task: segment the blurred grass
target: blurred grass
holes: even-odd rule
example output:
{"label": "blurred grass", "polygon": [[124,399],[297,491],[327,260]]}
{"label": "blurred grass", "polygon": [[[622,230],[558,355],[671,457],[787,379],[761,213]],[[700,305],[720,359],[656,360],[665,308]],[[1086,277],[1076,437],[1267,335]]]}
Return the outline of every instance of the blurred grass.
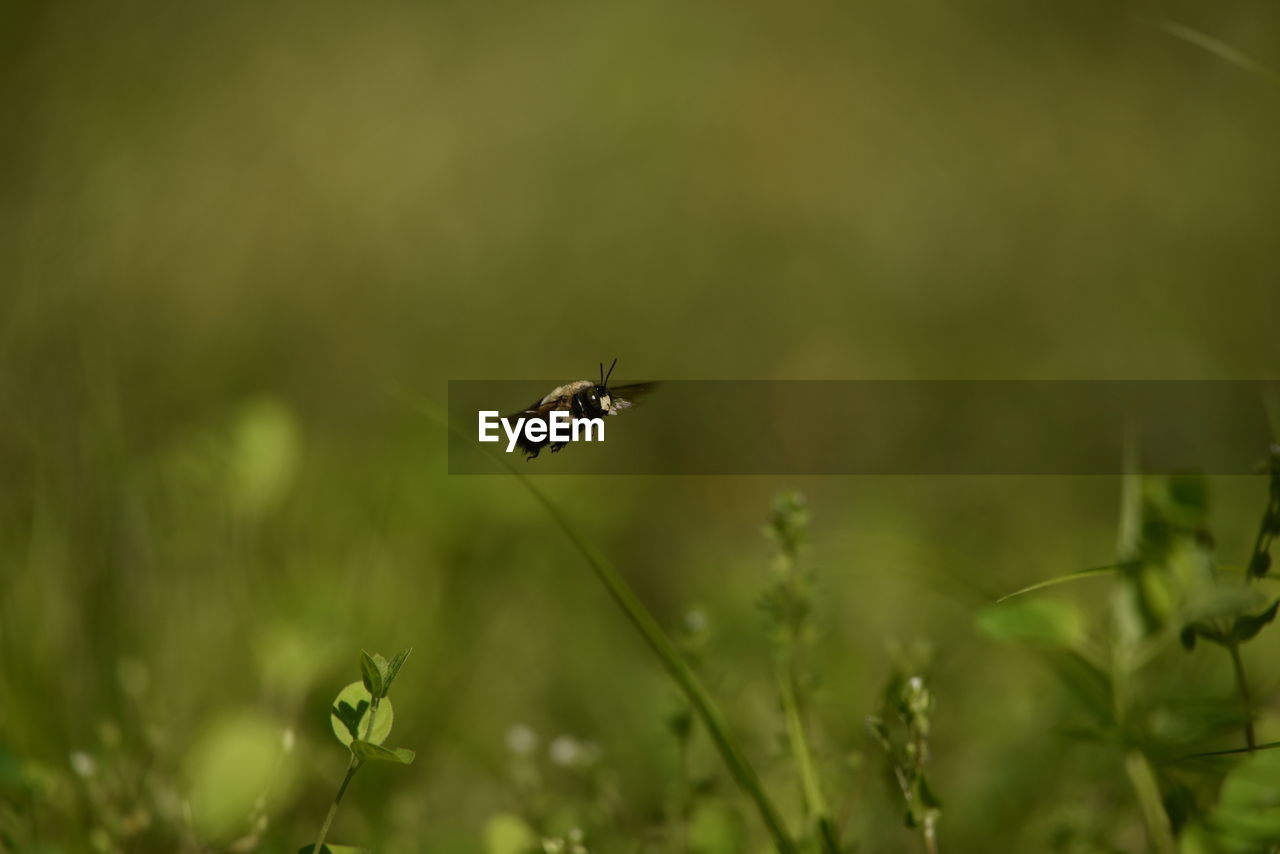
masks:
{"label": "blurred grass", "polygon": [[[595,740],[636,816],[657,810],[676,761],[662,722],[674,698],[642,648],[529,500],[504,479],[445,477],[442,436],[381,392],[392,383],[441,398],[447,377],[577,376],[616,354],[639,375],[675,378],[1276,376],[1280,108],[1273,88],[1112,4],[939,3],[642,5],[286,4],[17,3],[0,7],[0,648],[0,753],[43,779],[37,830],[55,850],[80,850],[108,817],[143,804],[155,815],[136,851],[170,846],[162,815],[180,827],[185,757],[237,714],[298,732],[299,788],[275,807],[264,845],[293,851],[315,831],[343,757],[327,740],[324,710],[362,649],[417,649],[397,697],[399,739],[421,757],[409,772],[358,780],[334,834],[384,850],[477,851],[486,818],[513,805],[501,735],[514,722]],[[621,478],[556,480],[545,487],[616,561],[663,620],[698,604],[711,616],[713,683],[775,790],[787,795],[785,757],[774,751],[769,655],[754,600],[765,583],[769,548],[758,533],[775,490],[800,486],[814,509],[812,559],[823,583],[823,723],[843,740],[825,747],[830,774],[876,700],[887,639],[930,638],[939,648],[936,776],[949,795],[943,837],[954,849],[1037,849],[1068,803],[1107,803],[1072,781],[1107,776],[1102,759],[1046,733],[1060,702],[1034,664],[972,637],[972,608],[1035,579],[1112,560],[1118,484],[1096,479],[919,479]],[[1259,2],[1163,3],[1165,13],[1280,68],[1280,12]],[[866,771],[843,779],[858,791],[853,829],[874,848],[902,846],[898,805]],[[1248,551],[1260,487],[1248,479],[1214,482],[1222,548]],[[96,755],[104,796],[71,772],[72,750]],[[1218,671],[1192,656],[1187,679],[1213,682]]]}

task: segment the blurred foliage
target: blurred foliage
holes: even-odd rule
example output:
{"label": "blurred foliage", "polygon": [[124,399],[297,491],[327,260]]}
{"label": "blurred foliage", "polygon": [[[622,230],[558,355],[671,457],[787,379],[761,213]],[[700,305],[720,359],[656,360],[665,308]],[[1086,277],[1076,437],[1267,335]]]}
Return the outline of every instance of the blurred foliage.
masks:
{"label": "blurred foliage", "polygon": [[[1203,477],[1142,478],[1124,528],[1140,532],[1128,560],[1114,567],[1118,588],[1109,622],[1089,628],[1082,614],[1068,604],[1046,599],[1014,600],[978,612],[977,627],[996,638],[1034,643],[1088,716],[1074,727],[1077,735],[1114,754],[1117,767],[1123,764],[1144,821],[1149,850],[1170,854],[1176,851],[1270,851],[1279,842],[1266,813],[1275,804],[1280,778],[1268,771],[1274,764],[1256,752],[1280,746],[1280,742],[1260,745],[1256,739],[1253,691],[1240,649],[1274,620],[1280,600],[1256,589],[1256,572],[1223,573],[1218,566],[1209,524],[1209,490]],[[1198,696],[1191,686],[1171,691],[1162,683],[1179,681],[1181,667],[1167,659],[1176,635],[1187,652],[1193,651],[1200,636],[1227,650],[1239,705],[1235,714],[1224,713],[1211,695]],[[1220,738],[1240,726],[1244,735],[1236,747],[1192,752],[1197,744]],[[1191,764],[1198,760],[1249,754],[1248,762],[1235,769]],[[1280,446],[1272,446],[1267,466],[1272,494],[1280,484]],[[1269,498],[1253,553],[1268,546],[1273,503]]]}
{"label": "blurred foliage", "polygon": [[[218,5],[15,0],[0,5],[0,811],[0,851],[293,851],[311,840],[342,769],[325,712],[350,673],[350,650],[414,646],[414,679],[397,686],[397,736],[419,752],[412,767],[362,777],[333,829],[378,851],[511,852],[536,838],[612,852],[627,842],[664,851],[665,830],[687,809],[687,851],[757,851],[763,838],[701,733],[672,737],[673,693],[649,656],[528,497],[505,478],[448,478],[439,431],[385,392],[398,387],[440,402],[449,377],[578,377],[614,354],[637,376],[668,378],[1257,377],[1280,365],[1280,241],[1280,101],[1271,82],[1201,46],[1226,43],[1266,68],[1280,68],[1280,10],[1274,2],[976,3],[551,5],[292,2]],[[1208,549],[1251,561],[1254,592],[1275,590],[1256,549],[1259,479],[1211,479],[1212,504],[1156,484],[1134,504],[1168,508],[1165,533],[1137,526],[1119,551],[1126,569],[1055,588],[1051,605],[994,617],[1008,635],[1052,640],[1025,656],[974,631],[974,613],[1010,589],[1115,559],[1117,484],[1103,478],[637,478],[548,478],[545,487],[671,627],[693,610],[698,667],[793,824],[806,812],[778,715],[777,644],[756,604],[776,578],[755,530],[776,492],[801,487],[810,500],[804,565],[821,568],[803,661],[816,763],[842,837],[865,851],[903,849],[902,796],[869,774],[863,725],[894,665],[881,653],[892,638],[933,639],[930,781],[947,797],[941,850],[1141,851],[1146,836],[1122,757],[1098,735],[1117,687],[1087,656],[1114,631],[1146,662],[1125,695],[1129,717],[1186,851],[1246,851],[1268,837],[1274,755],[1175,758],[1240,746],[1242,718],[1229,654],[1206,643],[1187,655],[1175,643],[1182,630],[1265,617],[1268,602],[1214,598],[1246,573],[1206,564]],[[1279,740],[1273,626],[1243,644],[1259,744]],[[1169,22],[1219,41],[1171,37]]]}

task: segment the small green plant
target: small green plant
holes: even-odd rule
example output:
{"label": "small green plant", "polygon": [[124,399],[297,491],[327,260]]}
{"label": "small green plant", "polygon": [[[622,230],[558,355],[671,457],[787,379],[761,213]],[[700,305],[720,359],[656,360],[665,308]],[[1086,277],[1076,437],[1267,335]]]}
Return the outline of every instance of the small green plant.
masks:
{"label": "small green plant", "polygon": [[[1203,477],[1130,478],[1118,564],[1050,579],[1018,593],[1076,579],[1111,573],[1117,580],[1109,624],[1096,626],[1069,601],[1039,598],[1000,603],[978,612],[977,626],[993,638],[1019,642],[1034,650],[1051,666],[1085,714],[1085,722],[1072,728],[1079,736],[1109,748],[1127,778],[1144,823],[1150,848],[1160,854],[1275,851],[1280,844],[1280,824],[1274,822],[1274,792],[1280,789],[1280,764],[1256,755],[1233,769],[1228,764],[1236,754],[1251,754],[1280,744],[1257,744],[1251,691],[1241,648],[1277,618],[1280,600],[1260,588],[1270,569],[1272,541],[1280,531],[1280,447],[1272,446],[1266,468],[1269,478],[1268,501],[1247,563],[1243,567],[1219,563],[1208,523],[1208,489]],[[1223,713],[1224,701],[1208,695],[1191,704],[1184,690],[1169,691],[1160,685],[1178,681],[1178,643],[1190,653],[1201,639],[1227,650],[1237,697],[1237,711]],[[1209,750],[1204,748],[1241,727],[1244,746]]]}
{"label": "small green plant", "polygon": [[800,782],[806,816],[824,854],[839,854],[840,845],[814,759],[806,713],[812,691],[813,676],[805,666],[805,655],[815,636],[813,617],[816,581],[815,574],[800,564],[799,557],[806,538],[809,516],[803,496],[794,492],[785,492],[777,496],[766,532],[776,545],[773,582],[761,598],[761,607],[769,617],[773,632],[776,680],[781,709],[784,716],[788,743]]}
{"label": "small green plant", "polygon": [[937,828],[942,806],[929,781],[927,766],[929,758],[929,741],[935,702],[924,675],[924,661],[909,660],[904,654],[903,661],[896,665],[884,689],[881,714],[867,717],[867,731],[885,753],[887,767],[903,798],[906,808],[904,821],[907,827],[918,830],[927,854],[938,854]]}
{"label": "small green plant", "polygon": [[1246,746],[1252,752],[1257,746],[1253,724],[1252,699],[1240,649],[1241,645],[1253,639],[1267,625],[1274,621],[1280,608],[1280,598],[1263,607],[1257,603],[1266,599],[1249,585],[1267,576],[1271,566],[1271,547],[1275,536],[1280,533],[1280,448],[1273,448],[1269,462],[1270,484],[1268,504],[1263,514],[1246,569],[1242,607],[1217,617],[1188,623],[1180,631],[1180,640],[1188,651],[1193,650],[1198,638],[1223,647],[1230,656],[1243,714]]}
{"label": "small green plant", "polygon": [[412,649],[408,647],[396,654],[390,661],[378,654],[361,653],[360,667],[362,679],[346,686],[338,695],[330,709],[330,721],[336,738],[350,750],[350,760],[345,774],[313,845],[303,847],[298,854],[329,852],[337,854],[364,850],[348,846],[326,845],[326,839],[341,801],[356,772],[367,762],[387,762],[410,765],[415,757],[414,751],[404,748],[389,748],[382,746],[390,732],[394,718],[393,707],[386,695]]}

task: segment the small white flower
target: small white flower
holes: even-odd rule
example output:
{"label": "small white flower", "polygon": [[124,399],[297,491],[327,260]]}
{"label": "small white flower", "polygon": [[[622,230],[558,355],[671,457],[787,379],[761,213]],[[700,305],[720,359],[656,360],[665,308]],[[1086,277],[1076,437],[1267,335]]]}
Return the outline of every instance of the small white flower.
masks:
{"label": "small white flower", "polygon": [[510,727],[505,734],[505,742],[508,749],[515,754],[528,755],[536,749],[538,744],[538,735],[532,728],[522,724],[517,724]]}
{"label": "small white flower", "polygon": [[81,777],[86,778],[92,777],[97,772],[97,767],[96,762],[91,755],[82,751],[72,751],[69,758],[71,768],[75,774]]}
{"label": "small white flower", "polygon": [[559,735],[551,742],[548,749],[549,757],[554,764],[567,767],[579,763],[584,757],[583,747],[574,737],[567,735]]}
{"label": "small white flower", "polygon": [[684,622],[686,630],[691,633],[696,634],[700,633],[706,630],[708,622],[707,617],[704,611],[698,609],[694,609],[687,612],[684,617]]}

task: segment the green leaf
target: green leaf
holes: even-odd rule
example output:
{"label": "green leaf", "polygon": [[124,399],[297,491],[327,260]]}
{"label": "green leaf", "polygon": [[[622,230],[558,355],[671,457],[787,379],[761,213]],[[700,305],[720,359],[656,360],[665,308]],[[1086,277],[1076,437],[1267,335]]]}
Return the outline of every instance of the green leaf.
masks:
{"label": "green leaf", "polygon": [[385,669],[384,688],[384,695],[390,688],[393,682],[397,676],[404,662],[412,651],[412,647],[401,650],[395,655]]}
{"label": "green leaf", "polygon": [[373,731],[365,735],[373,699],[362,682],[353,682],[346,686],[335,699],[331,707],[330,722],[335,735],[342,744],[349,746],[357,738],[380,745],[390,733],[394,718],[394,710],[390,700],[385,698],[380,700],[374,721]]}
{"label": "green leaf", "polygon": [[1114,724],[1114,686],[1107,672],[1077,652],[1069,650],[1053,649],[1042,649],[1041,655],[1063,684],[1090,714],[1098,728],[1106,729]]}
{"label": "green leaf", "polygon": [[931,809],[940,810],[942,807],[942,803],[932,788],[926,775],[921,775],[919,779],[919,787],[920,803]]}
{"label": "green leaf", "polygon": [[1263,627],[1274,621],[1280,608],[1280,600],[1276,600],[1266,611],[1256,615],[1246,615],[1236,618],[1231,636],[1238,642],[1248,641],[1257,635]]}
{"label": "green leaf", "polygon": [[360,663],[363,685],[372,697],[382,697],[385,693],[385,684],[384,669],[375,658],[366,652],[362,650]]}
{"label": "green leaf", "polygon": [[925,774],[921,773],[912,780],[911,788],[912,796],[908,799],[905,820],[906,825],[911,828],[917,828],[925,826],[929,822],[937,820],[941,812],[941,803],[930,787]]}
{"label": "green leaf", "polygon": [[1244,586],[1221,584],[1191,592],[1182,606],[1182,617],[1187,623],[1221,620],[1229,620],[1258,613],[1268,607],[1271,601],[1256,585]]}
{"label": "green leaf", "polygon": [[1197,622],[1186,625],[1180,632],[1180,639],[1184,648],[1188,651],[1193,650],[1198,637],[1220,646],[1227,646],[1232,642],[1216,623]]}
{"label": "green leaf", "polygon": [[1280,803],[1275,795],[1280,789],[1280,752],[1267,751],[1255,754],[1236,767],[1227,777],[1222,786],[1218,804],[1213,814],[1213,823],[1229,839],[1253,843],[1259,851],[1280,841]]}
{"label": "green leaf", "polygon": [[893,754],[893,744],[888,729],[883,720],[875,716],[867,716],[865,723],[868,734],[887,752]]}
{"label": "green leaf", "polygon": [[369,701],[361,700],[354,708],[347,701],[336,701],[331,713],[342,723],[346,731],[353,739],[357,737],[359,724],[369,706]]}
{"label": "green leaf", "polygon": [[1179,854],[1222,854],[1215,842],[1212,832],[1202,822],[1190,822],[1178,836]]}
{"label": "green leaf", "polygon": [[1269,572],[1271,564],[1271,558],[1268,552],[1262,551],[1253,555],[1250,565],[1249,572],[1252,577],[1260,577],[1264,576]]}
{"label": "green leaf", "polygon": [[980,610],[975,619],[977,627],[989,636],[999,640],[1028,642],[1051,647],[1069,648],[1078,646],[1085,638],[1085,620],[1078,610],[1067,602],[1045,599],[1028,600],[994,605]]}
{"label": "green leaf", "polygon": [[409,765],[414,761],[415,755],[414,751],[403,748],[388,749],[377,744],[359,740],[351,742],[351,751],[362,760],[383,761]]}

